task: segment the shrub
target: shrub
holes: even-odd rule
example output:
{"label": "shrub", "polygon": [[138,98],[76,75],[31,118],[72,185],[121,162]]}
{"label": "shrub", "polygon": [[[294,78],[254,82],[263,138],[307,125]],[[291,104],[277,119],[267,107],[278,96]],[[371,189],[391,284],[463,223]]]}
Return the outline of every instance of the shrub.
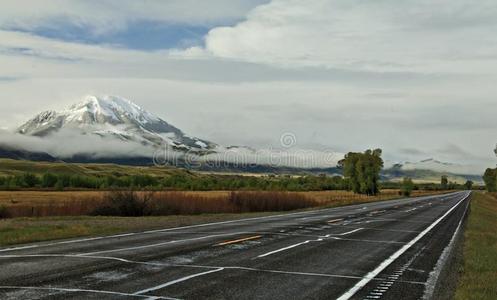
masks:
{"label": "shrub", "polygon": [[0,219],[10,218],[11,216],[10,212],[9,211],[6,206],[1,205],[3,206],[0,206]]}
{"label": "shrub", "polygon": [[306,208],[319,205],[316,201],[309,199],[304,195],[300,193],[290,192],[231,192],[230,194],[229,201],[236,206],[237,210],[241,212],[279,211],[285,211]]}
{"label": "shrub", "polygon": [[147,193],[140,196],[137,192],[131,191],[114,191],[108,193],[104,196],[104,200],[101,205],[94,210],[92,214],[94,215],[117,216],[131,217],[140,216],[148,215],[147,204],[152,195],[151,193]]}
{"label": "shrub", "polygon": [[411,195],[412,191],[414,188],[414,184],[411,178],[404,178],[402,182],[401,191],[402,196],[404,196],[408,197]]}

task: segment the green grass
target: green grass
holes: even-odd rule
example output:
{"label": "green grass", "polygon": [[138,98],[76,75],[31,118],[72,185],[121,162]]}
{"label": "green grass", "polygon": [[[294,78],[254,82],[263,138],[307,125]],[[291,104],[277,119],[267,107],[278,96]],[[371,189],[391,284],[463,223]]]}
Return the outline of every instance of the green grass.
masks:
{"label": "green grass", "polygon": [[178,215],[173,216],[153,217],[91,217],[87,216],[75,217],[58,217],[26,218],[4,219],[0,220],[0,246],[4,246],[27,243],[61,239],[78,237],[97,236],[128,232],[162,228],[169,228],[199,224],[203,223],[223,221],[262,216],[274,214],[282,214],[280,212],[262,213],[222,214],[186,215],[182,216]]}
{"label": "green grass", "polygon": [[493,300],[497,299],[497,195],[493,194],[475,193],[472,200],[471,207],[471,211],[465,233],[462,273],[460,277],[456,295],[456,300],[477,299],[484,299]]}
{"label": "green grass", "polygon": [[141,175],[145,174],[153,176],[166,176],[176,174],[191,174],[191,173],[181,169],[169,167],[142,166],[128,166],[113,164],[85,164],[58,162],[36,162],[24,160],[0,159],[0,176],[6,176],[17,175],[28,172],[38,175],[42,175],[47,172],[59,175],[63,174],[88,176],[101,175]]}

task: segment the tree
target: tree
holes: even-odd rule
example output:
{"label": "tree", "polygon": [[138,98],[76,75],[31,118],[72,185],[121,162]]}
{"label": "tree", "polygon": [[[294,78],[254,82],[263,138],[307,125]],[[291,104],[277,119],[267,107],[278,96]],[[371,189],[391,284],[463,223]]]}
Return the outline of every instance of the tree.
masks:
{"label": "tree", "polygon": [[25,186],[30,188],[36,186],[39,182],[39,180],[37,176],[33,174],[29,173],[24,173],[22,176],[22,181],[23,181]]}
{"label": "tree", "polygon": [[47,172],[48,173],[43,174],[41,181],[41,186],[45,188],[52,187],[54,187],[56,184],[58,179],[57,176]]}
{"label": "tree", "polygon": [[377,149],[373,150],[367,150],[363,153],[357,153],[351,152],[346,155],[344,159],[340,161],[338,165],[342,168],[345,177],[349,183],[349,189],[356,193],[371,195],[375,195],[379,193],[379,188],[380,172],[383,166],[383,161],[381,157],[382,151],[381,149]]}
{"label": "tree", "polygon": [[414,188],[414,184],[411,178],[407,178],[407,177],[403,179],[401,187],[401,191],[402,195],[408,197],[411,195],[412,191]]}
{"label": "tree", "polygon": [[448,177],[445,175],[444,174],[441,178],[441,189],[443,190],[447,190],[448,188],[449,183],[448,181]]}
{"label": "tree", "polygon": [[470,180],[466,181],[465,185],[464,185],[466,189],[467,190],[471,190],[473,186],[474,182]]}
{"label": "tree", "polygon": [[64,186],[64,182],[63,180],[59,178],[56,183],[55,186],[56,190],[60,191],[64,190],[65,184]]}
{"label": "tree", "polygon": [[497,190],[497,169],[495,169],[487,168],[483,176],[483,178],[487,191],[492,192],[496,192]]}

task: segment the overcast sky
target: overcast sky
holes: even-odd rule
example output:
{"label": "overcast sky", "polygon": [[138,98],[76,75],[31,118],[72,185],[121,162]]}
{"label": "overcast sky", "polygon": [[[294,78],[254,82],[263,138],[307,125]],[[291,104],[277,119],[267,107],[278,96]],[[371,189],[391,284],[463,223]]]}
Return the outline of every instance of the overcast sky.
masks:
{"label": "overcast sky", "polygon": [[266,147],[280,143],[280,135],[289,132],[295,134],[299,147],[306,149],[332,149],[337,152],[356,151],[372,147],[382,147],[387,159],[393,161],[414,161],[430,158],[482,168],[495,165],[493,150],[497,137],[497,2],[493,0],[384,0],[370,1],[348,0],[182,0],[152,1],[3,0],[0,5],[0,128],[14,128],[42,110],[64,108],[87,94],[112,94],[128,98],[190,134],[222,144]]}

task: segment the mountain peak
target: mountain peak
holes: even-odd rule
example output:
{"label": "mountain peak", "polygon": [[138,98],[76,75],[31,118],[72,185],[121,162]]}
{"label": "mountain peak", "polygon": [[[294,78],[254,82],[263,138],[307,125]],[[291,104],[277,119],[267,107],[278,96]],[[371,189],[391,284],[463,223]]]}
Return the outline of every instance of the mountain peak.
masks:
{"label": "mountain peak", "polygon": [[44,137],[65,130],[72,130],[73,133],[78,132],[84,135],[89,134],[97,135],[103,138],[115,138],[126,141],[133,141],[145,145],[159,146],[165,144],[184,150],[205,150],[216,146],[215,144],[185,135],[182,131],[127,99],[121,97],[108,95],[99,96],[93,95],[87,95],[82,98],[80,102],[76,103],[61,111],[46,111],[39,114],[17,129],[22,134]]}
{"label": "mountain peak", "polygon": [[139,124],[146,124],[160,121],[160,119],[129,100],[121,97],[107,95],[103,96],[87,95],[79,102],[71,106],[63,112],[68,116],[67,122],[86,123],[91,123],[89,124],[100,123],[124,124],[130,121]]}

